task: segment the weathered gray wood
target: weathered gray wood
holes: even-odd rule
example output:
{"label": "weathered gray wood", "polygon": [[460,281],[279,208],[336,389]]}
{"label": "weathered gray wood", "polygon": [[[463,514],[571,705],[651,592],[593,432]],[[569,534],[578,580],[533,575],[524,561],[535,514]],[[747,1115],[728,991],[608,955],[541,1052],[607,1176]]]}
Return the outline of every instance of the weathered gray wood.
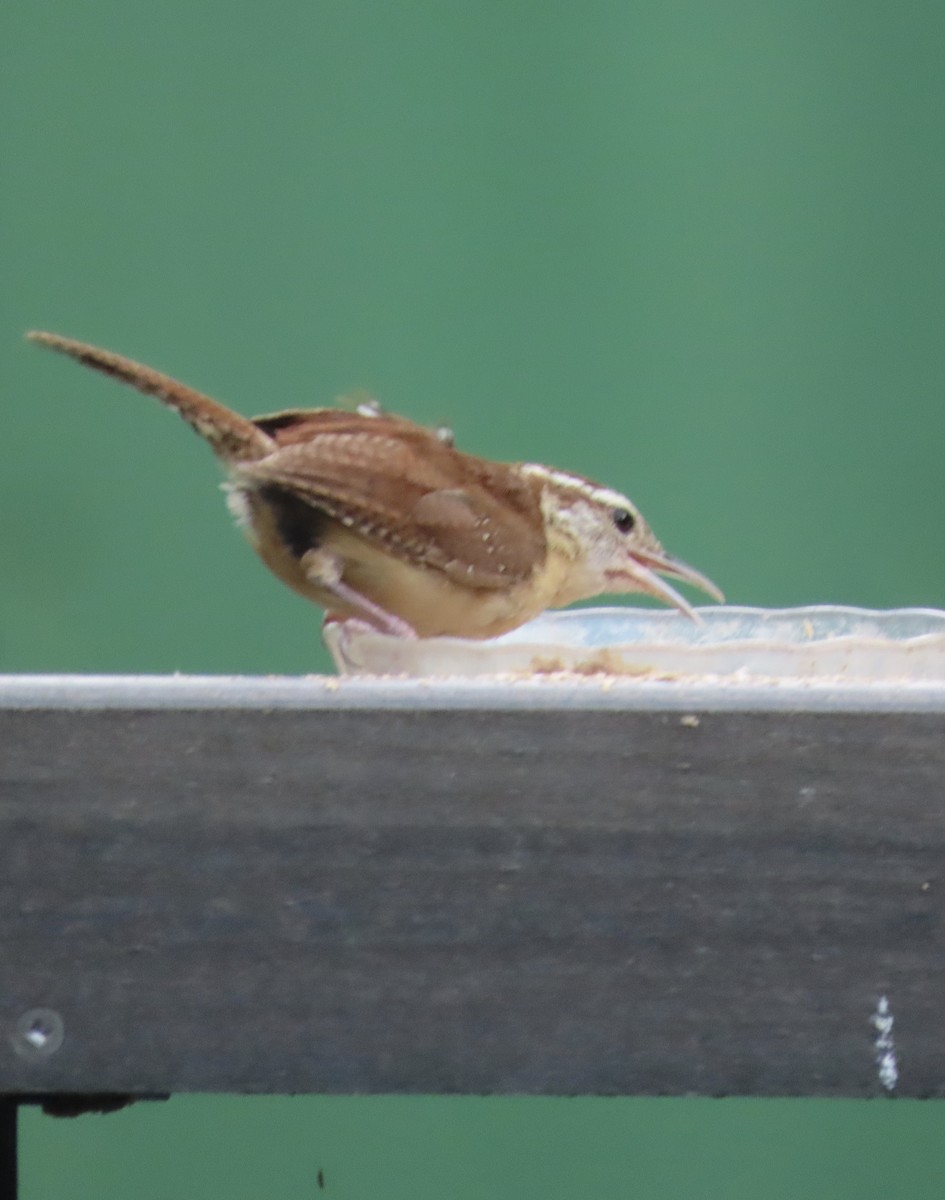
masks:
{"label": "weathered gray wood", "polygon": [[[425,702],[323,687],[309,705],[206,707],[195,701],[76,708],[65,684],[59,699],[0,699],[0,1092],[297,1092],[644,1093],[882,1095],[878,1057],[903,1096],[945,1095],[945,712],[927,699],[875,714],[859,703],[795,712],[635,704],[628,691],[581,706],[580,690],[563,706],[508,699],[503,712],[428,689]],[[873,1019],[883,996],[896,1023],[884,1035]]]}

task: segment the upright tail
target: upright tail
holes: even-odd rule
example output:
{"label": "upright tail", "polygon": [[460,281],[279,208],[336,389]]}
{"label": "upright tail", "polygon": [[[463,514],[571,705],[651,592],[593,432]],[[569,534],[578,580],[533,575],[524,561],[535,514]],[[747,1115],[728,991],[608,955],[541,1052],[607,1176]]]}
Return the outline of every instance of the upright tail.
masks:
{"label": "upright tail", "polygon": [[169,377],[117,354],[48,332],[32,331],[26,335],[28,339],[64,354],[157,398],[174,410],[199,434],[207,440],[216,454],[225,462],[257,460],[276,448],[272,439],[249,420],[206,396]]}

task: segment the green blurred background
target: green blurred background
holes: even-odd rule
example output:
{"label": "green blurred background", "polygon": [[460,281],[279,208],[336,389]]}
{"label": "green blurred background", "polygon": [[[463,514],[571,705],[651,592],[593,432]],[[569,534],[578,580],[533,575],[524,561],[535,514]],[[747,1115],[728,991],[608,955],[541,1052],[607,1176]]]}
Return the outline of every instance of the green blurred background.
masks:
{"label": "green blurred background", "polygon": [[[107,0],[12,1],[0,8],[0,272],[0,378],[5,422],[0,447],[0,671],[308,672],[325,668],[317,612],[271,579],[230,525],[207,448],[155,403],[20,341],[26,327],[44,327],[114,348],[176,375],[248,413],[321,403],[363,387],[411,418],[454,425],[462,448],[495,457],[541,460],[587,473],[631,494],[670,550],[711,574],[738,604],[942,605],[945,594],[943,463],[945,448],[945,9],[940,1],[726,0],[429,3],[171,0],[155,6]],[[634,1100],[181,1099],[69,1124],[23,1115],[26,1197],[314,1197],[319,1166],[328,1197],[447,1197],[940,1197],[943,1183],[941,1106]]]}

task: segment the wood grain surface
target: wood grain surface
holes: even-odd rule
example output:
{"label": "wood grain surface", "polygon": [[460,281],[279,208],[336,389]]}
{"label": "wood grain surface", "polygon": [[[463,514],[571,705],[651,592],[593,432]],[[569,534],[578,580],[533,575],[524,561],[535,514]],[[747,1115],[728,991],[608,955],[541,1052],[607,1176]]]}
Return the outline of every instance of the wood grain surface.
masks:
{"label": "wood grain surface", "polygon": [[691,711],[330,707],[291,708],[0,707],[0,1093],[339,1092],[945,1096],[945,714],[938,712]]}

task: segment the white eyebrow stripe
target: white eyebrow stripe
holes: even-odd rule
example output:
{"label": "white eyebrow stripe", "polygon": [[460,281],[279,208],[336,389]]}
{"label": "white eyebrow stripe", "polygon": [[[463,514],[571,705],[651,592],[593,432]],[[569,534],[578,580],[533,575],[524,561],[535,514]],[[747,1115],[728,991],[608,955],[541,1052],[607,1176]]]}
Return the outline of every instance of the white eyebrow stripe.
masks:
{"label": "white eyebrow stripe", "polygon": [[571,491],[592,502],[615,508],[626,508],[632,513],[636,513],[636,508],[627,497],[608,488],[593,483],[581,477],[533,463],[524,463],[521,467],[522,473],[540,480],[547,480],[567,491]]}

